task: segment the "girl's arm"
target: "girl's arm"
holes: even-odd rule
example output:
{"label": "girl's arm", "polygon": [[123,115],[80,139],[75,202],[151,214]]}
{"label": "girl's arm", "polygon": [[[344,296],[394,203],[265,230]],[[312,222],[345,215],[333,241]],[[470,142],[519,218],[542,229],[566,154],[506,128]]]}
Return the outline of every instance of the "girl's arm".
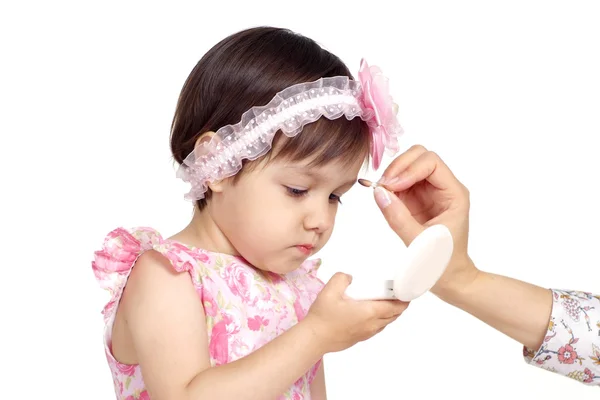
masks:
{"label": "girl's arm", "polygon": [[[260,349],[236,361],[211,368],[205,314],[201,303],[187,273],[177,273],[173,271],[169,261],[154,251],[149,251],[141,256],[131,274],[122,300],[120,312],[124,312],[126,323],[134,344],[137,360],[140,365],[148,392],[153,400],[190,400],[216,398],[224,400],[231,399],[261,399],[274,398],[282,394],[327,352],[340,350],[371,336],[398,316],[407,307],[398,302],[351,304],[330,290],[321,302],[320,312],[310,312],[304,320]],[[228,349],[226,336],[221,337],[213,330],[211,345],[212,353],[227,362]],[[348,283],[340,286],[341,279],[337,279],[337,290],[342,293]],[[315,302],[317,304],[328,287],[325,287]]]}

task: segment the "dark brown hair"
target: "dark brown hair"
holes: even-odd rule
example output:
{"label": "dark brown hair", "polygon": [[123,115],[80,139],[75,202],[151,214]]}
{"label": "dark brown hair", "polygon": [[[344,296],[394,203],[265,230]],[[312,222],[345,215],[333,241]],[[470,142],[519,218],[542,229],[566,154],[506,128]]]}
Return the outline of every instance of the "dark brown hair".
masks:
{"label": "dark brown hair", "polygon": [[[354,79],[347,67],[339,58],[321,47],[313,40],[286,29],[271,27],[258,27],[241,31],[226,38],[210,49],[198,62],[185,82],[180,95],[171,127],[171,149],[174,159],[180,164],[192,151],[198,138],[207,131],[216,131],[223,126],[238,123],[243,113],[253,107],[267,104],[277,92],[298,83],[314,81],[323,77],[338,76],[347,76]],[[312,157],[312,165],[321,165],[335,160],[351,164],[359,157],[367,161],[370,142],[367,124],[357,117],[349,121],[343,116],[335,120],[324,118],[306,126],[300,134],[290,139],[278,132],[273,140],[273,148],[277,148],[276,154],[268,153],[270,159],[284,157],[292,161],[299,161]],[[203,209],[211,195],[210,188],[203,199],[198,201],[199,208]],[[246,169],[261,159],[252,162],[244,161],[242,169]]]}

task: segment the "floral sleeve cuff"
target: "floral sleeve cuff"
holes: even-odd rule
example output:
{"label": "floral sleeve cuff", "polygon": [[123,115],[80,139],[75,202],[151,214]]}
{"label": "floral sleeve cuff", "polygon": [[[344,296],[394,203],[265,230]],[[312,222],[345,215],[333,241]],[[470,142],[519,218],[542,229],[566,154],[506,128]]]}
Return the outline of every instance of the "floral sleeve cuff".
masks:
{"label": "floral sleeve cuff", "polygon": [[568,377],[589,385],[600,385],[600,296],[585,292],[575,291],[552,290],[553,296],[552,312],[546,336],[542,345],[536,352],[524,346],[523,352],[526,362],[537,367]]}

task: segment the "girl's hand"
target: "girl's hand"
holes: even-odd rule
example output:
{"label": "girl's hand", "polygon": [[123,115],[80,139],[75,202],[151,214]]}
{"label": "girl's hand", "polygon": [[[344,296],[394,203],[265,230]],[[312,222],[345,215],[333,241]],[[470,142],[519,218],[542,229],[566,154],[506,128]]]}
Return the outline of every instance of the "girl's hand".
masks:
{"label": "girl's hand", "polygon": [[326,285],[316,299],[303,322],[309,324],[322,344],[323,353],[340,351],[350,347],[359,342],[370,338],[381,331],[390,323],[396,320],[409,305],[405,302],[389,300],[365,301],[359,301],[352,299],[344,294],[351,281],[351,277],[342,273],[336,273]]}
{"label": "girl's hand", "polygon": [[454,175],[438,155],[420,146],[414,146],[396,158],[385,171],[379,183],[384,185],[388,190],[379,187],[375,191],[375,199],[390,226],[404,242],[408,246],[416,236],[428,226],[442,224],[448,227],[452,234],[454,242],[454,253],[445,273],[431,291],[443,299],[454,292],[463,290],[474,280],[478,273],[468,254],[469,213],[470,205],[468,190]]}

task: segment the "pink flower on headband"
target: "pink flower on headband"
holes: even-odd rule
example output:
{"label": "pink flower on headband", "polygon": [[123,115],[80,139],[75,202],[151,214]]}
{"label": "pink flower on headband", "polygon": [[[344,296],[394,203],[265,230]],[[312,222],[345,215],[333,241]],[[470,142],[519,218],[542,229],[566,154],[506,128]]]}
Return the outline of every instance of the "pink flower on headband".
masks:
{"label": "pink flower on headband", "polygon": [[358,75],[363,91],[363,100],[365,108],[373,110],[373,117],[367,121],[372,135],[371,154],[373,161],[373,166],[376,171],[379,167],[384,153],[386,149],[394,153],[398,151],[397,137],[401,134],[402,130],[397,120],[396,115],[395,105],[389,92],[389,88],[388,79],[382,75],[380,68],[373,66],[369,67],[366,61],[362,59]]}

